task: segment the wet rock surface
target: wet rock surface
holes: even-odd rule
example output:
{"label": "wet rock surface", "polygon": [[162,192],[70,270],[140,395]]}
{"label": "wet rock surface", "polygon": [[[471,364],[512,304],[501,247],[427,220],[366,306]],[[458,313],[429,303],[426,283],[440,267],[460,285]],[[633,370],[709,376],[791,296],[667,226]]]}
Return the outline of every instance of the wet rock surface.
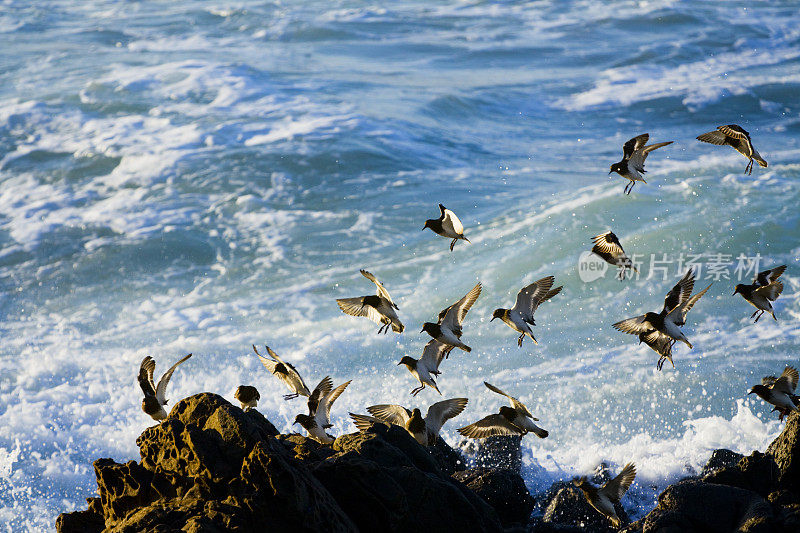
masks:
{"label": "wet rock surface", "polygon": [[176,404],[167,420],[144,431],[137,440],[142,460],[121,464],[106,458],[94,462],[99,498],[90,498],[88,510],[62,514],[56,523],[59,532],[130,531],[324,531],[328,532],[425,530],[432,531],[502,531],[501,522],[491,504],[450,475],[465,467],[460,454],[441,441],[430,450],[419,445],[403,428],[377,426],[366,432],[340,436],[330,447],[298,435],[279,435],[273,425],[256,410],[244,411],[217,395],[205,393],[187,398]]}
{"label": "wet rock surface", "polygon": [[[299,435],[283,435],[255,409],[245,412],[218,395],[205,393],[189,397],[175,405],[167,420],[144,431],[137,440],[142,459],[121,464],[107,458],[94,461],[99,497],[87,498],[88,509],[60,515],[55,525],[58,532],[142,531],[243,532],[267,530],[292,532],[409,531],[606,532],[615,530],[609,521],[588,504],[581,491],[564,479],[532,498],[520,476],[519,440],[489,439],[454,449],[441,440],[429,448],[421,447],[403,428],[375,425],[366,432],[342,435],[329,447]],[[616,507],[624,532],[800,532],[800,416],[792,413],[783,432],[764,453],[756,452],[744,457],[729,450],[715,450],[700,476],[685,479],[666,488],[659,496],[656,507],[635,523],[629,523],[625,509]],[[609,471],[601,466],[589,480],[598,485],[610,479]]]}

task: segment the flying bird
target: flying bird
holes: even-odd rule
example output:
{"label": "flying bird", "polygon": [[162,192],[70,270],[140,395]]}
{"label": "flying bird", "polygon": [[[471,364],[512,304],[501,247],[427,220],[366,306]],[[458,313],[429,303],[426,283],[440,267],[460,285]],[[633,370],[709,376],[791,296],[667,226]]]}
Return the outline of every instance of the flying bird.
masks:
{"label": "flying bird", "polygon": [[389,425],[397,425],[403,427],[423,446],[434,444],[438,438],[442,427],[446,422],[462,413],[468,402],[468,398],[452,398],[432,404],[423,419],[420,409],[416,408],[413,411],[399,405],[382,404],[368,407],[367,410],[372,416],[349,413],[359,431],[363,431],[369,428],[373,423],[381,423]]}
{"label": "flying bird", "polygon": [[241,404],[241,408],[246,411],[256,407],[258,402],[260,399],[260,395],[258,391],[255,387],[246,385],[240,385],[235,392],[234,398],[238,400]]}
{"label": "flying bird", "polygon": [[619,268],[618,277],[620,280],[624,280],[626,273],[626,269],[630,269],[638,274],[638,270],[633,264],[632,260],[627,257],[616,235],[612,231],[608,231],[592,238],[594,245],[591,251],[608,263]]}
{"label": "flying bird", "polygon": [[735,124],[717,126],[717,130],[705,133],[696,138],[700,141],[716,145],[729,145],[744,156],[749,160],[745,170],[748,175],[752,174],[753,165],[754,159],[762,167],[766,167],[769,165],[756,150],[753,146],[749,133],[741,127]]}
{"label": "flying bird", "polygon": [[776,300],[783,290],[783,285],[779,278],[786,269],[786,265],[782,265],[771,269],[760,272],[755,278],[753,284],[737,284],[733,295],[741,294],[744,299],[755,307],[756,311],[752,314],[750,318],[755,318],[755,324],[764,312],[768,312],[772,315],[773,319],[777,322],[771,302]]}
{"label": "flying bird", "polygon": [[462,435],[470,438],[481,439],[497,435],[524,435],[531,431],[540,438],[545,438],[550,434],[535,424],[538,418],[533,417],[528,408],[516,398],[485,381],[485,386],[491,390],[509,399],[511,407],[501,406],[498,413],[489,415],[474,423],[459,429],[458,432]]}
{"label": "flying bird", "polygon": [[265,345],[270,358],[265,357],[260,354],[254,344],[253,349],[256,354],[263,365],[268,371],[282,381],[293,392],[284,396],[285,400],[293,399],[299,396],[309,397],[311,393],[304,381],[294,366],[289,363],[284,362],[272,349]]}
{"label": "flying bird", "polygon": [[[692,294],[695,278],[694,271],[690,269],[685,275],[669,292],[666,296],[663,309],[660,313],[651,312],[615,323],[613,327],[622,332],[639,336],[641,342],[645,342],[662,355],[657,365],[659,369],[663,366],[663,359],[669,359],[671,363],[671,349],[676,341],[684,342],[691,350],[692,345],[680,328],[685,324],[686,315],[711,286],[710,285],[695,295]],[[665,341],[661,336],[669,338],[670,348],[669,355],[665,355],[663,347]],[[661,350],[654,348],[654,346],[662,348]],[[645,337],[640,336],[645,333]]]}
{"label": "flying bird", "polygon": [[512,309],[497,308],[493,313],[491,321],[498,318],[520,334],[517,345],[521,347],[525,335],[529,336],[536,345],[538,343],[530,326],[535,325],[534,314],[539,305],[556,295],[562,290],[562,286],[551,289],[554,282],[554,276],[547,276],[521,289],[517,296],[515,304]]}
{"label": "flying bird", "polygon": [[377,333],[388,333],[389,328],[398,333],[402,333],[404,328],[395,311],[399,309],[392,299],[389,293],[378,279],[368,271],[361,269],[360,273],[375,284],[377,288],[377,294],[360,297],[337,299],[337,303],[342,311],[348,315],[365,317],[374,322],[381,325]]}
{"label": "flying bird", "polygon": [[649,153],[657,149],[672,143],[672,141],[657,143],[645,146],[649,138],[649,134],[645,133],[629,140],[623,145],[623,156],[622,160],[610,166],[609,176],[613,171],[630,181],[626,186],[624,192],[629,195],[637,180],[646,183],[644,176],[645,171],[644,166],[645,161]]}
{"label": "flying bird", "polygon": [[768,376],[763,378],[761,384],[753,386],[748,394],[756,394],[765,401],[774,406],[773,410],[777,410],[780,414],[780,420],[782,421],[784,417],[792,412],[800,411],[800,396],[795,394],[799,376],[797,369],[791,366],[786,366],[780,377]]}
{"label": "flying bird", "polygon": [[455,244],[459,239],[464,240],[469,243],[470,242],[463,234],[464,228],[459,218],[450,210],[443,205],[439,204],[441,214],[438,219],[430,219],[426,220],[423,230],[429,228],[437,234],[443,237],[453,239],[450,245],[450,251],[452,252]]}
{"label": "flying bird", "polygon": [[441,311],[438,317],[438,323],[425,322],[421,332],[425,332],[438,341],[449,346],[456,347],[468,352],[472,349],[460,340],[462,333],[462,323],[467,313],[479,296],[481,292],[481,284],[478,283],[462,298],[452,305]]}
{"label": "flying bird", "polygon": [[664,362],[668,360],[674,369],[675,367],[672,357],[672,352],[673,342],[671,338],[655,330],[652,330],[646,333],[640,333],[639,336],[640,344],[644,343],[660,355],[660,357],[657,363],[657,370],[662,370]]}
{"label": "flying bird", "polygon": [[412,396],[416,396],[420,392],[427,386],[434,389],[441,395],[434,377],[441,373],[438,369],[441,362],[453,347],[451,347],[435,339],[431,339],[426,345],[423,350],[423,355],[417,360],[409,356],[404,356],[397,365],[405,365],[411,374],[420,382],[420,386],[411,391]]}
{"label": "flying bird", "polygon": [[330,418],[330,411],[333,404],[352,381],[348,381],[332,389],[332,380],[326,375],[315,388],[308,401],[309,415],[298,414],[295,419],[294,424],[300,424],[308,433],[309,437],[323,444],[330,444],[336,439],[325,431],[325,430],[331,427]]}
{"label": "flying bird", "polygon": [[168,401],[165,396],[166,388],[173,373],[178,366],[193,355],[190,353],[178,361],[165,372],[159,380],[157,385],[154,384],[153,376],[156,364],[154,359],[149,356],[145,357],[141,363],[138,378],[139,384],[144,394],[144,398],[142,402],[142,410],[152,418],[157,421],[161,421],[167,418],[167,413],[164,408]]}
{"label": "flying bird", "polygon": [[636,469],[634,463],[628,463],[623,468],[619,475],[605,483],[602,487],[597,487],[588,482],[586,477],[582,476],[573,480],[574,485],[580,489],[592,507],[605,516],[613,523],[614,527],[619,527],[621,522],[615,511],[615,504],[619,502],[634,480],[636,475]]}

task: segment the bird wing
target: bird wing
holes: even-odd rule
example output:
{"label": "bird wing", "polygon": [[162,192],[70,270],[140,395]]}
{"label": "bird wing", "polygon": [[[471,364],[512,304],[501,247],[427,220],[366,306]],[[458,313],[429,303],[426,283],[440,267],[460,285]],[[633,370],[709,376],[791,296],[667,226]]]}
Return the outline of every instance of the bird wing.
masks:
{"label": "bird wing", "polygon": [[463,297],[449,308],[446,312],[441,322],[442,326],[454,330],[459,329],[467,313],[479,296],[481,292],[481,284],[478,283]]}
{"label": "bird wing", "polygon": [[324,397],[329,394],[333,387],[332,379],[328,376],[325,376],[314,389],[308,399],[309,416],[314,417],[319,411],[319,407]]}
{"label": "bird wing", "polygon": [[696,303],[706,292],[710,288],[712,284],[711,284],[704,289],[696,294],[692,296],[686,301],[669,312],[667,316],[675,315],[673,313],[679,313],[680,320],[674,320],[675,323],[681,324],[685,322],[685,318],[688,313]]}
{"label": "bird wing", "polygon": [[404,426],[411,417],[411,412],[404,407],[394,404],[379,404],[367,408],[368,412],[383,422],[390,424]]}
{"label": "bird wing", "polygon": [[525,318],[532,319],[533,314],[550,290],[554,282],[554,276],[548,276],[530,284],[519,291],[513,310],[518,311]]}
{"label": "bird wing", "polygon": [[786,269],[786,265],[782,265],[761,272],[754,278],[754,283],[759,286],[763,286],[768,285],[773,282],[777,280],[783,274]]}
{"label": "bird wing", "polygon": [[764,286],[758,287],[755,291],[756,293],[761,295],[771,301],[776,300],[783,290],[784,287],[781,281],[776,281]]}
{"label": "bird wing", "polygon": [[155,395],[161,405],[166,405],[167,399],[166,401],[165,394],[166,388],[173,373],[178,366],[193,355],[190,353],[171,366],[161,377],[155,389]]}
{"label": "bird wing", "polygon": [[522,435],[523,431],[517,426],[513,424],[500,414],[491,414],[474,423],[459,429],[458,432],[462,435],[470,438],[481,439],[497,435]]}
{"label": "bird wing", "polygon": [[491,390],[496,393],[504,396],[509,399],[512,406],[516,410],[526,416],[533,418],[532,414],[524,404],[516,398],[503,391],[497,387],[485,381],[484,380],[484,385]]}
{"label": "bird wing", "polygon": [[608,254],[615,258],[617,258],[625,255],[624,251],[616,235],[611,231],[593,237],[594,247],[591,251],[599,255],[604,254]]}
{"label": "bird wing", "polygon": [[726,125],[720,126],[716,129],[721,132],[728,137],[739,139],[743,139],[750,140],[749,132],[748,132],[739,126],[735,124]]}
{"label": "bird wing", "polygon": [[153,375],[155,367],[155,362],[152,357],[146,356],[141,363],[138,378],[139,384],[146,398],[147,397],[155,396],[156,394],[155,386],[153,380]]}
{"label": "bird wing", "polygon": [[665,356],[671,356],[672,339],[656,330],[653,330],[641,335],[641,340],[660,355]]}
{"label": "bird wing", "polygon": [[423,354],[419,361],[421,363],[430,371],[438,371],[439,366],[444,357],[448,354],[452,347],[435,339],[431,339],[425,346],[423,350]]}
{"label": "bird wing", "polygon": [[636,475],[636,469],[634,463],[627,463],[619,474],[601,487],[598,491],[604,493],[613,502],[618,502],[628,489],[634,480]]}
{"label": "bird wing", "polygon": [[468,398],[452,398],[432,404],[428,409],[425,418],[426,425],[431,433],[438,434],[445,422],[461,414],[466,407],[468,402]]}
{"label": "bird wing", "polygon": [[657,143],[637,149],[631,156],[628,163],[630,166],[641,172],[644,172],[644,167],[645,161],[649,153],[661,147],[671,144],[672,140],[667,142]]}
{"label": "bird wing", "polygon": [[362,297],[354,297],[350,298],[337,299],[337,304],[344,313],[353,316],[365,317],[376,323],[381,324],[382,315],[371,305],[365,305]]}
{"label": "bird wing", "polygon": [[634,153],[644,147],[649,139],[649,134],[645,133],[629,140],[624,144],[623,149],[623,160],[629,160]]}
{"label": "bird wing", "polygon": [[704,142],[716,145],[721,145],[725,144],[727,138],[725,134],[718,130],[713,131],[709,132],[699,135],[696,139]]}
{"label": "bird wing", "polygon": [[377,295],[389,301],[393,308],[397,308],[392,299],[391,296],[380,281],[371,273],[361,268],[360,272],[362,275],[374,283],[377,287]]}
{"label": "bird wing", "polygon": [[694,271],[690,269],[684,276],[667,294],[665,298],[663,312],[668,313],[688,300],[691,296],[695,279]]}
{"label": "bird wing", "polygon": [[384,421],[372,416],[357,414],[351,412],[349,414],[355,425],[359,431],[365,431],[374,424],[380,424],[387,425]]}
{"label": "bird wing", "polygon": [[780,377],[775,380],[771,388],[776,391],[791,395],[795,391],[798,381],[798,370],[791,366],[786,366]]}
{"label": "bird wing", "polygon": [[611,326],[618,330],[625,333],[638,335],[642,333],[647,333],[655,329],[650,322],[646,320],[646,315],[641,315],[636,317],[631,318],[620,321]]}
{"label": "bird wing", "polygon": [[[346,381],[334,389],[324,396],[322,398],[317,409],[316,417],[318,425],[322,421],[321,427],[329,426],[331,422],[331,408],[338,397],[340,397],[352,380],[349,381]],[[325,417],[322,418],[323,413]]]}
{"label": "bird wing", "polygon": [[[272,360],[261,355],[257,350],[255,346],[252,347],[264,367],[271,373],[287,385],[292,391],[305,396],[310,396],[310,392],[307,385],[294,366],[284,361],[268,346],[266,346],[267,351]],[[287,374],[280,372],[276,372],[276,368],[278,364],[282,364],[287,370]]]}

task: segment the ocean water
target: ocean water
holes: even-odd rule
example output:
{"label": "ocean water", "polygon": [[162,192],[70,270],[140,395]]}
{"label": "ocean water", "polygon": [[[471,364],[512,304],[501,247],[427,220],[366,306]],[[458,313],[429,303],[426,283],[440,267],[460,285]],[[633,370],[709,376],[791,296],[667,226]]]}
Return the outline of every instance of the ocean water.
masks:
{"label": "ocean water", "polygon": [[[91,462],[97,458],[138,459],[135,437],[153,422],[141,412],[136,376],[142,357],[155,356],[158,373],[189,351],[195,355],[175,373],[167,393],[172,402],[199,391],[216,391],[231,400],[237,384],[254,384],[262,392],[261,411],[285,432],[305,403],[283,401],[284,388],[262,368],[249,346],[268,344],[297,367],[312,385],[325,375],[353,382],[334,407],[334,434],[354,430],[346,412],[385,402],[424,407],[441,398],[429,389],[412,399],[413,377],[395,363],[405,354],[418,357],[429,337],[418,329],[480,280],[484,291],[465,321],[465,337],[473,353],[453,352],[438,382],[445,397],[468,396],[469,407],[443,431],[452,445],[461,440],[454,430],[498,408],[502,399],[483,387],[484,378],[524,400],[550,433],[549,439],[525,438],[525,478],[533,491],[606,462],[613,468],[634,460],[640,472],[625,502],[642,514],[665,485],[702,467],[713,449],[763,450],[782,427],[764,404],[746,395],[750,385],[798,360],[800,337],[800,16],[796,2],[566,1],[466,2],[212,1],[0,1],[0,527],[13,531],[50,530],[58,513],[81,508],[96,489]],[[694,309],[684,329],[695,347],[675,346],[675,369],[655,370],[656,354],[610,324],[659,307],[690,257],[702,254],[697,291],[720,276]],[[749,305],[733,293],[739,257],[758,256],[762,267],[788,263],[776,315],[752,324]],[[516,346],[516,333],[491,318],[492,309],[511,305],[521,286],[551,273],[565,290],[536,312],[538,345]],[[642,278],[618,282],[611,273],[588,284],[579,276],[579,258],[594,235],[612,228],[628,252],[643,257]],[[376,324],[341,314],[334,298],[369,294],[374,287],[357,273],[360,267],[375,272],[396,299],[407,331],[378,337]],[[624,179],[607,174],[626,140],[648,131],[653,142],[675,140],[649,157],[647,181],[623,196]],[[744,176],[745,159],[730,148],[698,143],[695,136],[730,122],[747,128],[769,167]],[[472,244],[460,243],[449,253],[447,241],[422,228],[426,218],[437,218],[439,201],[460,215]],[[651,277],[650,259],[666,254],[668,271]]]}

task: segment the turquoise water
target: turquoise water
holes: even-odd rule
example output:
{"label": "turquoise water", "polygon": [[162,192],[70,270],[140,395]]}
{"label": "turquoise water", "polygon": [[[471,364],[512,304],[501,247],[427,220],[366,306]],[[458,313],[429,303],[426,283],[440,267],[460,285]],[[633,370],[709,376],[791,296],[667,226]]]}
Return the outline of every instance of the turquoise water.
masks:
{"label": "turquoise water", "polygon": [[[455,429],[497,409],[500,399],[482,386],[484,378],[525,400],[551,437],[525,437],[526,480],[534,490],[607,461],[616,466],[635,460],[640,474],[627,503],[646,511],[660,487],[703,464],[713,448],[763,449],[781,428],[766,406],[746,397],[748,386],[798,360],[799,329],[800,17],[795,2],[392,2],[74,2],[9,0],[0,5],[0,518],[10,531],[50,529],[58,513],[76,508],[95,491],[91,462],[97,458],[138,459],[134,438],[152,422],[141,411],[136,376],[141,358],[152,354],[162,370],[188,351],[196,355],[175,373],[168,395],[171,400],[205,390],[232,398],[237,384],[254,384],[262,393],[261,411],[285,431],[304,404],[282,401],[282,386],[264,372],[249,345],[268,343],[314,383],[324,376],[353,382],[334,408],[335,433],[354,430],[346,413],[388,401],[423,407],[440,397],[427,389],[413,400],[414,380],[397,362],[405,354],[418,357],[428,337],[418,328],[480,280],[485,289],[464,324],[472,354],[453,353],[438,383],[445,396],[469,396],[466,413],[445,427],[446,439],[457,444]],[[673,262],[665,279],[580,281],[577,260],[594,235],[610,229],[649,266],[650,255],[713,254],[760,256],[764,268],[786,262],[785,289],[776,306],[780,322],[748,320],[752,308],[732,293],[736,280],[719,279],[690,314],[685,330],[696,348],[675,347],[676,369],[655,370],[656,354],[609,324],[661,306],[664,295],[681,273]],[[494,308],[511,305],[521,286],[551,273],[565,290],[537,311],[537,345],[517,346],[514,332],[490,318]],[[370,293],[359,267],[374,272],[397,300],[406,332],[377,337],[377,325],[341,314],[333,299]],[[607,175],[625,140],[648,131],[652,142],[675,140],[649,157],[647,181],[623,196],[624,179]],[[731,149],[698,143],[694,137],[728,122],[743,125],[770,166],[743,176],[746,160]],[[448,251],[448,241],[420,229],[441,202],[458,213],[472,242]]]}

